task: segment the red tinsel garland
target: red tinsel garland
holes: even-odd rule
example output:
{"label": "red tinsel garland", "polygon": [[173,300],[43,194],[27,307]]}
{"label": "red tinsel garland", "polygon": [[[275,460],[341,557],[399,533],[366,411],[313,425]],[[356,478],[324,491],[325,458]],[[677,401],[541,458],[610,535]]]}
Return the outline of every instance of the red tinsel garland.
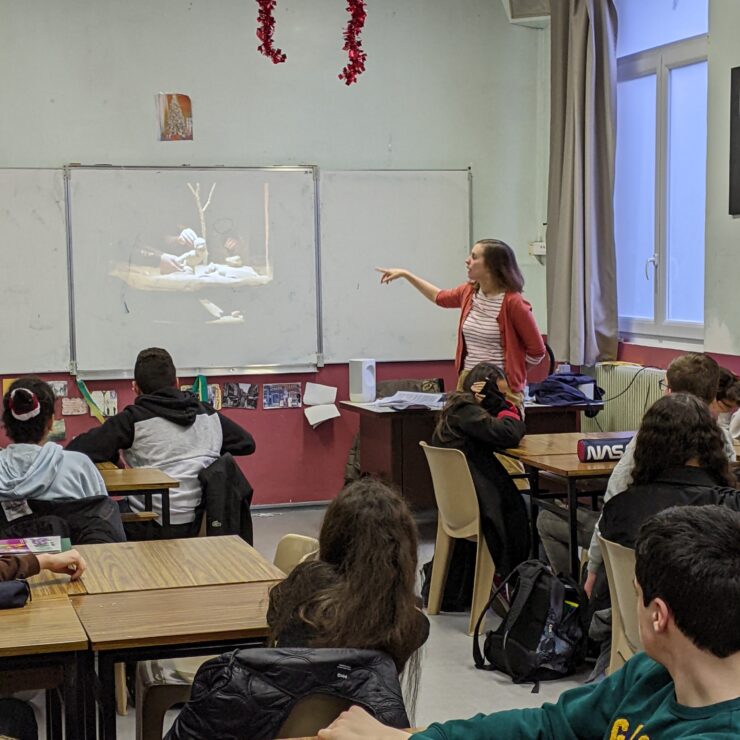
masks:
{"label": "red tinsel garland", "polygon": [[258,47],[258,51],[272,60],[275,65],[286,61],[286,56],[281,49],[273,47],[273,37],[275,22],[272,12],[276,5],[276,0],[257,0],[259,8],[257,20],[259,25],[256,32],[256,36],[262,42]]}
{"label": "red tinsel garland", "polygon": [[365,70],[366,53],[362,49],[362,43],[359,36],[364,26],[366,16],[364,0],[348,0],[347,9],[351,16],[344,33],[345,44],[342,49],[348,52],[349,62],[338,76],[340,80],[344,80],[345,84],[349,85],[357,81],[357,77]]}

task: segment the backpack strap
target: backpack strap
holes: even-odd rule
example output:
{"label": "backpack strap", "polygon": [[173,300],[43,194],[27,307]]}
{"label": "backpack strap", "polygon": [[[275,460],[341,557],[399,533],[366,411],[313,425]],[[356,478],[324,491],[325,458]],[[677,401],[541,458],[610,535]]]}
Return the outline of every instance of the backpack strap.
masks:
{"label": "backpack strap", "polygon": [[481,652],[479,644],[479,637],[481,624],[487,611],[492,605],[496,598],[506,585],[512,579],[514,575],[518,573],[519,568],[514,568],[509,574],[499,585],[493,592],[489,600],[481,611],[475,626],[473,638],[473,655],[476,668],[481,669],[485,669],[485,661]]}

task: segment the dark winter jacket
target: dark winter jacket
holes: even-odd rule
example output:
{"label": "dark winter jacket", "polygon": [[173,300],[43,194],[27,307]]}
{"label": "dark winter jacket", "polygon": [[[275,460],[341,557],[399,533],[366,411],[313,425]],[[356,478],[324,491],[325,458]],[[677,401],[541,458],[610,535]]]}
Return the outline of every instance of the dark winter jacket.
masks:
{"label": "dark winter jacket", "polygon": [[[172,388],[166,388],[153,393],[139,396],[134,403],[106,421],[103,425],[80,435],[70,442],[66,449],[85,453],[95,462],[117,462],[121,450],[127,464],[132,467],[156,467],[179,481],[180,486],[169,493],[170,524],[177,525],[194,521],[196,508],[201,501],[201,488],[197,475],[226,451],[234,455],[247,455],[254,452],[255,444],[252,436],[238,425],[218,413],[210,406],[199,401],[193,394]],[[137,511],[143,510],[144,504],[140,497],[130,496],[129,501],[131,508]],[[155,497],[153,509],[161,514],[161,502]]]}
{"label": "dark winter jacket", "polygon": [[740,491],[727,487],[719,486],[714,478],[705,469],[688,466],[668,469],[655,481],[649,484],[632,485],[605,503],[599,524],[599,530],[603,538],[633,549],[641,525],[649,517],[669,507],[680,506],[722,505],[740,511]]}
{"label": "dark winter jacket", "polygon": [[503,411],[500,418],[486,412],[485,408],[471,400],[445,412],[448,424],[458,437],[452,440],[441,438],[436,431],[433,441],[435,445],[460,449],[466,456],[474,483],[482,517],[482,529],[497,572],[503,576],[529,557],[530,539],[527,509],[522,497],[508,473],[493,454],[517,445],[526,432],[524,422]]}
{"label": "dark winter jacket", "polygon": [[232,455],[227,452],[222,455],[213,463],[199,473],[198,478],[202,487],[206,519],[206,536],[223,535],[238,535],[252,546],[253,542],[253,530],[250,510],[253,493],[252,487],[239,468]]}
{"label": "dark winter jacket", "polygon": [[313,694],[321,694],[344,699],[365,709],[382,723],[395,728],[409,727],[395,666],[390,657],[375,651],[340,649],[241,649],[210,660],[199,669],[194,681],[190,698],[164,740],[272,740],[292,709],[300,699]]}
{"label": "dark winter jacket", "polygon": [[3,510],[0,508],[0,538],[20,538],[34,536],[51,536],[56,535],[70,539],[73,545],[121,542],[126,540],[117,503],[107,496],[98,496],[81,499],[58,499],[50,501],[31,499],[26,500],[32,514],[8,521]]}

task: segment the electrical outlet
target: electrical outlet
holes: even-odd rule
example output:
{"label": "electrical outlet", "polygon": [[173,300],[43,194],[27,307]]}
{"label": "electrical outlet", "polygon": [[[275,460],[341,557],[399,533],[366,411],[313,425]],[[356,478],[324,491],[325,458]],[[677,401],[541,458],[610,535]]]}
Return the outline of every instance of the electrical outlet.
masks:
{"label": "electrical outlet", "polygon": [[533,256],[546,256],[546,242],[542,241],[534,241],[529,243],[529,254]]}

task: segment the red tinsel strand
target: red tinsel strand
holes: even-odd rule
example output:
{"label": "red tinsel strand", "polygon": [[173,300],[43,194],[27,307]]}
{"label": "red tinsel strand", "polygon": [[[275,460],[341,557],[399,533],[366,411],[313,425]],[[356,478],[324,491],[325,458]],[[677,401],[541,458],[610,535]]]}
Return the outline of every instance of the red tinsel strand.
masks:
{"label": "red tinsel strand", "polygon": [[273,47],[273,36],[275,24],[275,20],[272,13],[276,5],[276,0],[256,0],[259,7],[257,19],[259,25],[256,32],[256,36],[262,42],[258,47],[258,51],[267,57],[271,59],[274,64],[282,63],[286,61],[286,56],[281,49]]}
{"label": "red tinsel strand", "polygon": [[348,52],[349,62],[338,76],[348,86],[357,81],[357,77],[365,70],[365,63],[367,55],[362,49],[362,43],[359,37],[366,19],[365,0],[348,0],[347,10],[350,14],[350,19],[344,32],[344,42],[343,50]]}

